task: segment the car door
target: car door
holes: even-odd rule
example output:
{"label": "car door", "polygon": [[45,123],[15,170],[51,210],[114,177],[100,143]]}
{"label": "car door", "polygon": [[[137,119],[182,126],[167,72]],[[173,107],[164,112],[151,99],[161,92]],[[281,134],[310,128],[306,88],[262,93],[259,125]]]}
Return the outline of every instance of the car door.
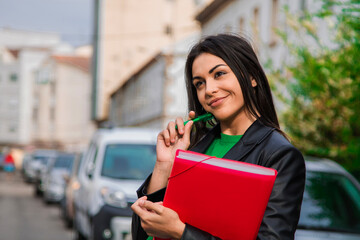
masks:
{"label": "car door", "polygon": [[90,231],[90,224],[88,216],[89,209],[91,205],[91,199],[89,198],[90,190],[92,183],[92,177],[90,173],[92,171],[91,169],[95,161],[98,149],[97,141],[93,141],[90,145],[85,157],[84,162],[79,171],[79,177],[80,187],[76,201],[76,203],[78,218],[80,231],[86,236],[88,236]]}

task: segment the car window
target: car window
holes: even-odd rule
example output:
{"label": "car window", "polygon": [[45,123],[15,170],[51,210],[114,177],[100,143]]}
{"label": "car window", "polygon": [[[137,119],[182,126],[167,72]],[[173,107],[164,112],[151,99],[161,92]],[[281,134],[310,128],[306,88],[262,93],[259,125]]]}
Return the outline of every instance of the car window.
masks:
{"label": "car window", "polygon": [[50,161],[51,159],[51,158],[47,156],[35,156],[33,159],[33,161],[37,161],[44,165],[48,165],[52,162]]}
{"label": "car window", "polygon": [[56,159],[53,168],[62,168],[66,169],[71,170],[71,169],[73,165],[72,163],[73,163],[75,155],[69,155],[71,154],[65,155],[65,154],[63,155],[59,155]]}
{"label": "car window", "polygon": [[102,169],[101,174],[103,176],[119,179],[136,179],[141,180],[146,178],[151,172],[154,166],[156,158],[156,151],[154,145],[146,145],[124,144],[111,144],[106,147]]}
{"label": "car window", "polygon": [[338,174],[325,172],[307,172],[306,180],[306,184],[299,223],[298,228],[303,229],[307,229],[344,232],[356,233],[360,233],[360,191],[346,176]]}
{"label": "car window", "polygon": [[85,163],[85,170],[87,177],[91,178],[90,175],[91,177],[95,168],[95,165],[98,151],[98,147],[96,143],[94,142],[90,145],[88,153],[86,154],[86,158],[89,160],[84,161]]}

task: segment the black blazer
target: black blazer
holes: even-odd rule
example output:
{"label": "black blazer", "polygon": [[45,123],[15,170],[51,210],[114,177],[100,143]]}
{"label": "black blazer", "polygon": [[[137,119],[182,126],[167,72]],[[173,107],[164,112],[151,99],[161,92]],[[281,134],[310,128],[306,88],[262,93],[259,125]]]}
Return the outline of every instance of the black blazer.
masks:
{"label": "black blazer", "polygon": [[[276,169],[278,173],[259,231],[257,239],[271,240],[272,239],[294,239],[294,234],[296,230],[300,214],[300,210],[305,184],[305,164],[302,154],[281,135],[273,128],[267,127],[257,120],[250,126],[239,141],[228,152],[223,158],[241,161]],[[201,230],[187,224],[181,239],[188,240],[219,239]],[[213,141],[216,136],[220,135],[220,126],[216,125],[191,151],[203,153]],[[146,239],[147,235],[141,227],[139,217],[134,214],[132,224],[132,232],[133,240],[140,240]],[[164,188],[154,193],[147,195],[149,200],[154,201],[162,201],[166,189]],[[139,197],[146,195],[146,191],[151,175],[150,175],[137,192]]]}

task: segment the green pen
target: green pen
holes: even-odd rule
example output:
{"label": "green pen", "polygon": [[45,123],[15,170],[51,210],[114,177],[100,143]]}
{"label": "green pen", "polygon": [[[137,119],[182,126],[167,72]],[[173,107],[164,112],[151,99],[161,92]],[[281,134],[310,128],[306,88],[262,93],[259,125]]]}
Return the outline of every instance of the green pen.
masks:
{"label": "green pen", "polygon": [[[184,126],[185,125],[190,121],[193,121],[194,123],[200,121],[204,121],[204,122],[209,120],[215,117],[210,113],[206,113],[206,114],[201,115],[196,118],[189,120],[184,122]],[[178,128],[176,124],[175,129],[179,129]]]}

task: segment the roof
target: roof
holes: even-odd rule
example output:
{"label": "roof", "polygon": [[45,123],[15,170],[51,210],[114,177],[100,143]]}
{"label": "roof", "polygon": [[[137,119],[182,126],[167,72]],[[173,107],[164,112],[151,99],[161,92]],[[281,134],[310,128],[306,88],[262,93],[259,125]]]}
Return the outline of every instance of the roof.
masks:
{"label": "roof", "polygon": [[21,51],[27,50],[44,51],[48,51],[51,49],[44,47],[21,47],[19,48],[6,48],[7,51],[16,59],[18,58]]}
{"label": "roof", "polygon": [[167,56],[161,51],[159,51],[159,52],[147,59],[148,60],[143,63],[145,64],[140,65],[134,72],[127,77],[125,81],[124,81],[118,86],[116,88],[110,95],[112,97],[132,79],[136,78],[137,77],[142,73],[150,66],[155,62],[162,56]]}
{"label": "roof", "polygon": [[201,23],[202,25],[208,21],[213,16],[219,12],[231,2],[234,0],[214,0],[209,4],[202,10],[196,15],[195,19]]}
{"label": "roof", "polygon": [[346,171],[343,167],[334,161],[332,160],[321,158],[313,157],[309,156],[305,156],[306,164],[306,166],[307,170],[312,171],[330,172],[335,173],[340,173],[344,174]]}
{"label": "roof", "polygon": [[12,54],[14,58],[18,58],[18,57],[20,50],[21,49],[9,49],[8,51]]}
{"label": "roof", "polygon": [[70,65],[78,68],[86,72],[90,72],[91,63],[91,59],[89,57],[79,56],[69,56],[55,55],[51,57],[56,61],[56,62]]}
{"label": "roof", "polygon": [[95,140],[105,143],[112,143],[135,144],[156,144],[157,135],[160,131],[156,129],[140,128],[133,128],[130,127],[126,128],[120,128],[104,129],[100,129],[95,132],[91,140]]}

